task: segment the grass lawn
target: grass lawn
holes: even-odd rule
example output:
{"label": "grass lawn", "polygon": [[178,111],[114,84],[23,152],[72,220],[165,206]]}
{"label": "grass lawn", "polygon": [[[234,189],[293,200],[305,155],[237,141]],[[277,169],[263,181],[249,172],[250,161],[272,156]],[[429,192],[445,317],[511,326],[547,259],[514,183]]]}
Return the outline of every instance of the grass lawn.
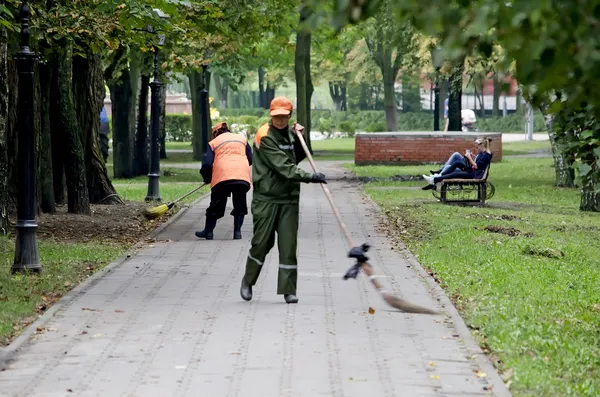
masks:
{"label": "grass lawn", "polygon": [[191,142],[166,142],[166,149],[169,150],[192,150]]}
{"label": "grass lawn", "polygon": [[[492,165],[490,179],[496,187],[496,195],[485,208],[444,205],[436,201],[430,192],[419,190],[423,182],[376,182],[365,184],[366,192],[384,209],[393,228],[390,233],[404,241],[424,266],[432,271],[455,303],[480,344],[509,383],[514,396],[600,396],[600,238],[600,215],[578,212],[579,196],[577,189],[560,189],[552,187],[554,172],[551,158],[536,159],[515,159]],[[429,166],[409,167],[349,166],[357,175],[385,177],[428,173]]]}
{"label": "grass lawn", "polygon": [[[174,200],[186,194],[202,183],[201,181],[196,184],[184,183],[159,183],[159,191],[163,204]],[[129,184],[115,184],[114,186],[122,200],[135,201],[144,201],[147,194],[147,184],[142,184],[133,182]],[[210,189],[210,186],[205,186],[197,192],[189,196],[177,204],[179,206],[183,204],[190,203],[199,198],[203,193],[207,193]],[[175,213],[178,209],[174,207],[171,211]]]}
{"label": "grass lawn", "polygon": [[507,142],[503,144],[503,155],[528,154],[526,153],[537,151],[546,151],[550,152],[551,150],[550,142],[548,140],[544,141],[533,141]]}
{"label": "grass lawn", "polygon": [[95,242],[60,244],[51,240],[39,240],[39,254],[44,267],[42,275],[36,276],[11,275],[9,270],[13,262],[14,248],[14,242],[7,237],[2,236],[0,240],[0,267],[5,270],[0,272],[0,346],[6,345],[10,337],[14,336],[30,323],[48,307],[69,290],[125,252],[127,246],[119,244]]}

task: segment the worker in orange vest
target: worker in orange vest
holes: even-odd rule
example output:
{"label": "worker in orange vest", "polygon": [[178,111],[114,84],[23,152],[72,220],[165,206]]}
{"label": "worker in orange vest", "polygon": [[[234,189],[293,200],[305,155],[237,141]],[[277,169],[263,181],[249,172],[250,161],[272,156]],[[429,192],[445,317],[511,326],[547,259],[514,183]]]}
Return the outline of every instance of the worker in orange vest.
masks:
{"label": "worker in orange vest", "polygon": [[200,171],[205,183],[211,183],[211,199],[210,204],[206,211],[206,221],[204,230],[195,233],[196,237],[213,240],[213,231],[218,220],[224,216],[228,198],[231,194],[233,203],[233,209],[231,214],[234,218],[234,239],[241,239],[241,229],[245,215],[248,213],[246,195],[250,189],[251,181],[252,150],[246,139],[241,135],[232,133],[225,122],[220,122],[215,125],[212,131],[212,139],[208,144],[208,149]]}

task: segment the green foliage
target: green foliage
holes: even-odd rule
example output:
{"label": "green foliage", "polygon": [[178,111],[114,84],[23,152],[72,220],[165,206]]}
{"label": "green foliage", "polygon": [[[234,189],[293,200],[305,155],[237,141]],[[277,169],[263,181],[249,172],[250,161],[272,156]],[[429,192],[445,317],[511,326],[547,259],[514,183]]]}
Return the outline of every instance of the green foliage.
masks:
{"label": "green foliage", "polygon": [[[376,132],[385,132],[385,113],[381,111],[365,111],[343,112],[328,110],[312,110],[312,119],[315,125],[314,129],[325,133],[339,131],[352,133],[357,131]],[[493,132],[508,133],[524,131],[524,119],[522,115],[516,114],[511,114],[506,117],[479,117],[476,124],[481,132]],[[269,120],[267,109],[224,109],[220,111],[222,119],[227,121],[231,124],[249,124],[258,127]],[[425,112],[403,113],[399,112],[397,115],[399,131],[433,131],[433,114]],[[546,132],[543,116],[539,113],[534,113],[534,132]]]}
{"label": "green foliage", "polygon": [[167,114],[165,118],[165,127],[166,139],[167,141],[182,142],[190,142],[192,139],[192,119],[191,115],[175,114]]}
{"label": "green foliage", "polygon": [[[539,2],[482,0],[478,1],[407,0],[393,3],[394,22],[399,25],[410,22],[421,32],[440,40],[447,64],[470,56],[489,58],[493,55],[499,45],[503,51],[493,63],[496,70],[507,71],[514,69],[514,76],[523,87],[524,95],[537,107],[546,105],[553,101],[548,111],[562,119],[556,123],[560,131],[574,130],[578,139],[571,140],[571,154],[586,166],[578,166],[588,184],[596,191],[600,191],[600,171],[593,150],[600,139],[600,130],[597,125],[589,126],[589,120],[600,119],[600,49],[597,44],[597,27],[600,21],[600,7],[597,1],[585,0],[575,2],[568,0],[543,1]],[[334,0],[339,26],[366,20],[388,4],[381,0],[356,1]],[[592,135],[583,136],[573,125],[587,124]],[[583,113],[576,121],[565,120],[560,113],[572,114]]]}
{"label": "green foliage", "polygon": [[600,193],[600,123],[596,117],[588,109],[584,109],[573,111],[566,106],[561,106],[554,116],[554,125],[558,137],[566,143],[565,146],[567,156],[574,160],[573,165],[576,171],[577,178],[581,185],[590,187],[598,193]]}

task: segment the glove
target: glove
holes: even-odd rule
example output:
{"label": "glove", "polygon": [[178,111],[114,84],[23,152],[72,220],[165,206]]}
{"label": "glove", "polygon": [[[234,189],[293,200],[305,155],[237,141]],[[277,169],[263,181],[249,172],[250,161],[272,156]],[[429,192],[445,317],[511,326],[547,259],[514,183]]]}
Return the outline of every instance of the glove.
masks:
{"label": "glove", "polygon": [[353,247],[348,253],[348,257],[356,259],[359,263],[363,263],[368,261],[370,259],[366,256],[366,252],[371,248],[368,244],[364,244],[362,245],[357,247]]}
{"label": "glove", "polygon": [[317,174],[313,174],[310,181],[312,183],[322,183],[327,184],[327,183],[325,179],[325,175],[322,173],[315,173]]}

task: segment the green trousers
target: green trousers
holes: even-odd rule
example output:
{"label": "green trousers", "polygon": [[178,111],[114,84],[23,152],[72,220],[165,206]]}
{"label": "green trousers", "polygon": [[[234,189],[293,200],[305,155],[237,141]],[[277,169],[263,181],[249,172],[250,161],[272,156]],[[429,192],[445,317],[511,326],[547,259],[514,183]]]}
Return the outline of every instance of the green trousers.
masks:
{"label": "green trousers", "polygon": [[245,278],[249,285],[255,285],[262,269],[266,256],[273,247],[275,242],[275,235],[277,232],[277,239],[279,255],[279,261],[277,294],[296,294],[297,280],[297,238],[299,218],[299,203],[289,204],[275,204],[253,199],[251,209],[253,220],[253,236],[249,253],[246,264]]}

